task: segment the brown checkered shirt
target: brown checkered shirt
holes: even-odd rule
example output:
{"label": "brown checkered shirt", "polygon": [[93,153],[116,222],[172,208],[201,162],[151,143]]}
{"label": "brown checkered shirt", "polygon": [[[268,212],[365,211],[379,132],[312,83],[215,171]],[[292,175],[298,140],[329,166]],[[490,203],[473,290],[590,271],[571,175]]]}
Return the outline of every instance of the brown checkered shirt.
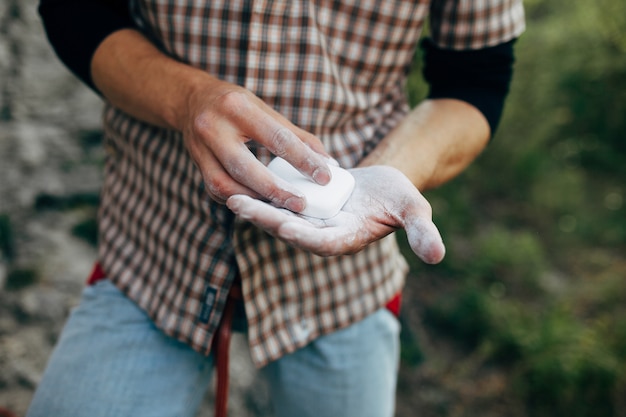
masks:
{"label": "brown checkered shirt", "polygon": [[[403,285],[407,267],[392,235],[351,256],[319,257],[290,247],[249,224],[238,220],[226,207],[212,202],[205,193],[200,173],[185,150],[180,134],[143,123],[108,105],[104,112],[107,155],[100,219],[100,259],[110,279],[151,316],[159,329],[208,355],[213,334],[219,322],[229,289],[236,275],[241,276],[248,326],[249,343],[254,364],[261,366],[303,346],[317,337],[356,322],[383,306]],[[144,32],[168,54],[230,82],[245,86],[296,124],[318,136],[343,167],[354,167],[409,112],[404,83],[425,22],[429,20],[432,39],[442,48],[469,49],[495,45],[519,36],[525,27],[522,0],[451,0],[245,1],[133,0],[132,14]],[[254,148],[258,158],[267,164],[271,156],[265,149]]]}

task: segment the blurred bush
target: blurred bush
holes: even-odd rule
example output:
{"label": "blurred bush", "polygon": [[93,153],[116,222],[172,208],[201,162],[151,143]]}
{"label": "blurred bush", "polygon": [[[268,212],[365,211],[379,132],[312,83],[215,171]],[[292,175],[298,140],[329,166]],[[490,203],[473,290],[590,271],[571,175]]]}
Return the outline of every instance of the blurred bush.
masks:
{"label": "blurred bush", "polygon": [[[626,36],[626,3],[622,0],[600,0],[594,3],[581,0],[526,1],[527,31],[516,44],[517,61],[515,77],[500,128],[486,152],[462,176],[427,195],[433,206],[435,219],[449,248],[445,261],[435,268],[423,266],[410,257],[413,275],[428,274],[443,282],[441,294],[425,307],[424,323],[434,332],[447,336],[472,354],[479,353],[486,366],[498,365],[508,369],[514,394],[524,405],[528,416],[625,416],[626,380],[626,208],[624,202],[626,170]],[[409,83],[409,97],[415,104],[427,91],[417,67]]]}
{"label": "blurred bush", "polygon": [[3,257],[10,261],[14,257],[15,253],[15,245],[12,227],[10,217],[8,214],[0,214],[0,259]]}

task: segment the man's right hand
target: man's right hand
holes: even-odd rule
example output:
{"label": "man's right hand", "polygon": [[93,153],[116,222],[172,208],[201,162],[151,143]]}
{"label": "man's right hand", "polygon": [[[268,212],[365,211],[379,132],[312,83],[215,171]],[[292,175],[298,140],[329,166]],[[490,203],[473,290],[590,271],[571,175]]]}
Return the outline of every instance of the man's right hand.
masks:
{"label": "man's right hand", "polygon": [[330,175],[323,145],[316,137],[294,125],[248,90],[232,84],[214,79],[211,83],[198,88],[188,97],[188,107],[182,114],[181,128],[187,148],[201,171],[210,196],[222,204],[232,195],[241,194],[268,201],[275,206],[297,211],[303,210],[305,202],[299,191],[286,182],[278,180],[255,157],[245,144],[252,140],[267,148],[272,154],[282,157],[300,169],[303,174],[321,184],[329,183]]}
{"label": "man's right hand", "polygon": [[305,202],[300,193],[287,182],[277,179],[255,157],[245,144],[253,140],[274,154],[283,157],[306,176],[320,184],[328,184],[331,175],[322,143],[313,135],[297,127],[249,91],[241,87],[218,79],[205,72],[175,60],[165,55],[136,30],[123,29],[110,34],[97,49],[91,63],[92,76],[95,84],[110,102],[137,119],[159,126],[181,131],[188,151],[201,172],[209,194],[214,200],[223,203],[233,194],[242,194],[269,202],[273,205],[299,212],[304,209]]}

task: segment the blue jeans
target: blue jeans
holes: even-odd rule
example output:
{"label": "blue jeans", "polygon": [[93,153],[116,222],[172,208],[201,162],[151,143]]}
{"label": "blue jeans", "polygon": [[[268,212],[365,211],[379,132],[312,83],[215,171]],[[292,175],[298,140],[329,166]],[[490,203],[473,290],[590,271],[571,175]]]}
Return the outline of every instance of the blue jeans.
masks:
{"label": "blue jeans", "polygon": [[[196,414],[211,380],[213,369],[212,356],[206,357],[164,334],[154,326],[145,313],[106,280],[85,288],[80,305],[73,311],[62,333],[28,411],[27,417],[191,417]],[[345,329],[320,338],[307,346],[264,367],[261,371],[268,381],[277,417],[390,417],[394,414],[395,392],[399,355],[399,325],[394,316],[384,308],[364,320]]]}

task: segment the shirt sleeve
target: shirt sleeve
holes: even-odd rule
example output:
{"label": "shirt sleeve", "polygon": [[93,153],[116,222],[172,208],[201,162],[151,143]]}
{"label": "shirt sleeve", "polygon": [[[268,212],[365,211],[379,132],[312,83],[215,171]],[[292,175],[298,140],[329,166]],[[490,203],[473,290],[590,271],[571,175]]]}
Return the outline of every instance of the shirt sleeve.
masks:
{"label": "shirt sleeve", "polygon": [[504,43],[519,37],[525,29],[525,18],[522,0],[433,0],[430,7],[430,29],[433,42],[438,48],[460,50],[475,50]]}
{"label": "shirt sleeve", "polygon": [[514,61],[514,42],[525,30],[525,18],[522,0],[434,0],[431,5],[430,16],[430,37],[424,40],[421,46],[424,52],[424,77],[430,86],[428,98],[453,98],[465,101],[476,107],[486,118],[493,136],[499,123],[512,78]]}
{"label": "shirt sleeve", "polygon": [[462,100],[471,104],[479,110],[485,117],[490,127],[492,137],[498,127],[512,78],[514,59],[514,40],[497,45],[477,50],[460,51],[443,49],[436,46],[432,40],[428,38],[423,41],[421,46],[424,52],[423,75],[429,86],[428,98],[452,98]]}
{"label": "shirt sleeve", "polygon": [[90,66],[93,55],[100,43],[110,34],[120,29],[136,27],[131,17],[127,0],[40,0],[38,11],[40,15],[49,41],[58,57],[75,75],[96,92],[100,93],[92,81]]}

